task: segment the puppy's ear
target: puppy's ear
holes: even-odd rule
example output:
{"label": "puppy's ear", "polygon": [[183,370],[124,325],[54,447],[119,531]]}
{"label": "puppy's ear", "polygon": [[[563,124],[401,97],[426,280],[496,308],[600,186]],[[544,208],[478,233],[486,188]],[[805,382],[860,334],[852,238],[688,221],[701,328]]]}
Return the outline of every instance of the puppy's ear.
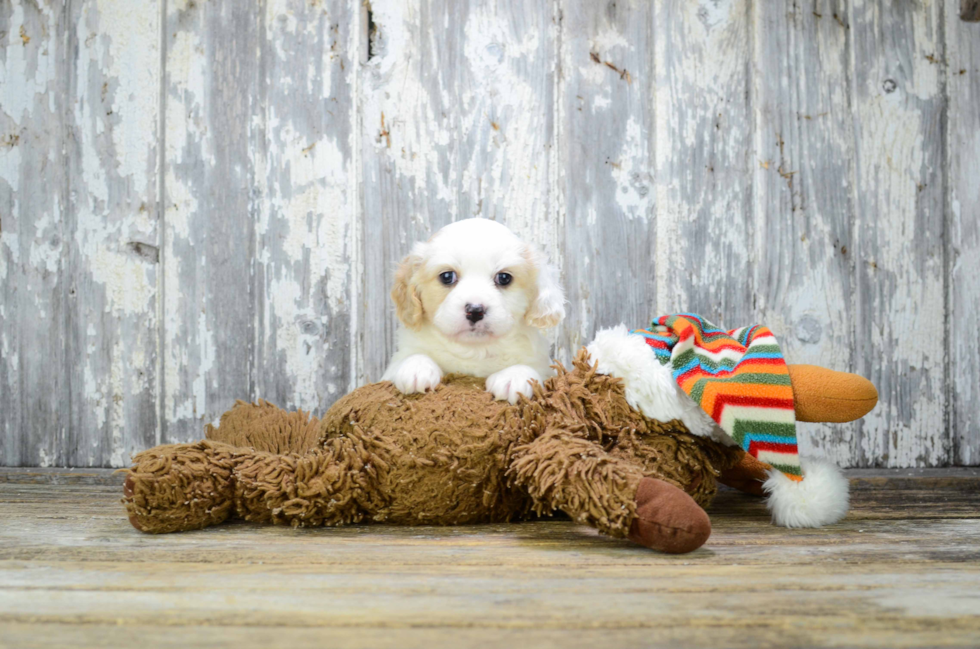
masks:
{"label": "puppy's ear", "polygon": [[396,271],[394,285],[390,295],[396,307],[396,312],[399,319],[406,327],[417,331],[421,326],[423,321],[423,307],[419,291],[418,272],[422,265],[423,261],[422,257],[413,253],[404,258]]}
{"label": "puppy's ear", "polygon": [[565,318],[565,299],[563,291],[559,283],[557,270],[547,260],[546,256],[538,250],[528,249],[526,256],[529,262],[534,268],[536,272],[536,295],[525,317],[526,322],[532,326],[543,329],[558,325]]}

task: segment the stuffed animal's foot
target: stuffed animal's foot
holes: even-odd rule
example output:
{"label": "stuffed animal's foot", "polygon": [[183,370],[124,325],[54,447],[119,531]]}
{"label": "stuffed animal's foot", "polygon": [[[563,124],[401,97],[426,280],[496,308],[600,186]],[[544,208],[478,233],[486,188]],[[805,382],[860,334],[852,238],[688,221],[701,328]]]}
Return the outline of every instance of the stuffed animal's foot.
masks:
{"label": "stuffed animal's foot", "polygon": [[693,551],[702,546],[710,536],[711,526],[707,513],[684,491],[664,481],[646,477],[638,483],[635,499],[636,503],[636,517],[631,525],[628,538],[639,544],[668,553],[680,554]]}
{"label": "stuffed animal's foot", "polygon": [[721,483],[749,494],[761,497],[767,495],[762,486],[768,478],[772,466],[761,461],[747,453],[743,453],[738,463],[731,467],[722,471],[718,479]]}
{"label": "stuffed animal's foot", "polygon": [[164,533],[197,529],[222,522],[233,513],[233,467],[238,460],[235,448],[221,443],[204,441],[194,444],[160,446],[138,454],[134,459],[134,466],[128,469],[123,488],[123,502],[132,525],[138,530],[148,533]]}

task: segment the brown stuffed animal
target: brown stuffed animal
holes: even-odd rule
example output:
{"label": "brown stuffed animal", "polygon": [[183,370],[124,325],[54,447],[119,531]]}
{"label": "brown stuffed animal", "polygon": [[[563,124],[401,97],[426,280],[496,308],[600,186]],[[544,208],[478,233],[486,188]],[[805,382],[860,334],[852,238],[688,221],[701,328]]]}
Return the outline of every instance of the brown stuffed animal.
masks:
{"label": "brown stuffed animal", "polygon": [[[285,412],[268,403],[239,403],[221,417],[219,428],[207,426],[207,439],[198,443],[160,446],[138,454],[125,479],[124,502],[133,526],[144,532],[159,533],[198,529],[236,517],[255,522],[311,526],[376,522],[449,525],[523,520],[558,510],[609,535],[667,552],[689,552],[701,546],[710,534],[710,521],[703,508],[711,501],[718,479],[750,493],[759,493],[771,467],[733,447],[690,434],[680,421],[658,423],[628,405],[621,380],[598,372],[583,349],[569,371],[558,365],[556,374],[515,405],[493,400],[480,379],[451,375],[431,393],[402,396],[389,381],[363,386],[336,402],[320,421],[304,412]],[[840,397],[853,406],[855,394],[863,394],[858,417],[873,408],[870,383],[857,376],[816,368],[792,374],[793,387],[801,394],[795,409],[809,420],[840,418]]]}

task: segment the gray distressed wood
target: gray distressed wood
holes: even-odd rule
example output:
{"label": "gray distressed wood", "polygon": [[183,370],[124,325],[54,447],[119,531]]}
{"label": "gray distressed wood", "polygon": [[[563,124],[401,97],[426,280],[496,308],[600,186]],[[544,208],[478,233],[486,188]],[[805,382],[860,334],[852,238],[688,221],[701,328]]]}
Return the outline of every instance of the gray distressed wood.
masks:
{"label": "gray distressed wood", "polygon": [[752,238],[756,233],[752,203],[752,167],[757,163],[753,153],[751,96],[752,44],[751,5],[745,0],[726,1],[700,0],[696,2],[657,2],[654,18],[655,103],[656,273],[656,299],[659,313],[697,312],[717,325],[735,327],[750,322],[755,313],[751,267]]}
{"label": "gray distressed wood", "polygon": [[172,4],[168,7],[167,98],[166,317],[170,319],[165,329],[164,439],[198,438],[203,423],[212,422],[238,398],[266,398],[287,407],[319,412],[351,388],[350,316],[353,301],[351,260],[354,237],[353,101],[352,92],[356,44],[351,2],[310,3],[299,0],[268,0],[260,11],[240,3]]}
{"label": "gray distressed wood", "polygon": [[168,2],[166,20],[166,75],[163,89],[166,98],[164,179],[165,203],[163,246],[164,282],[162,298],[164,318],[162,349],[162,440],[188,440],[200,437],[203,424],[214,420],[237,400],[255,395],[255,329],[264,306],[256,300],[256,222],[260,207],[254,144],[260,107],[259,51],[263,39],[261,32],[264,16],[247,4],[231,2]]}
{"label": "gray distressed wood", "polygon": [[947,265],[949,296],[949,364],[950,425],[953,445],[951,460],[954,464],[971,465],[980,464],[980,329],[977,319],[980,314],[980,180],[977,175],[980,164],[980,25],[959,21],[954,11],[946,10],[946,94],[948,98],[946,135],[945,139],[948,235]]}
{"label": "gray distressed wood", "polygon": [[6,370],[0,408],[11,416],[5,428],[4,463],[85,465],[126,462],[129,453],[156,440],[156,292],[158,256],[155,210],[157,199],[157,146],[155,136],[159,87],[158,4],[150,0],[132,3],[131,11],[102,16],[96,3],[4,3],[5,68],[3,112],[7,214],[19,214],[15,231],[5,231],[4,326]]}
{"label": "gray distressed wood", "polygon": [[853,251],[857,274],[854,314],[856,370],[871,379],[879,389],[880,403],[859,425],[858,451],[852,460],[863,465],[900,466],[930,466],[948,462],[950,446],[945,421],[944,225],[943,134],[943,42],[938,3],[880,2],[855,4],[843,21],[850,33],[853,67],[855,150],[855,218]]}
{"label": "gray distressed wood", "polygon": [[562,13],[561,68],[558,151],[561,163],[557,187],[564,207],[563,250],[563,278],[569,304],[557,355],[565,362],[601,328],[626,322],[632,327],[646,326],[655,314],[657,269],[654,170],[654,27],[652,3],[628,1],[601,3],[578,0],[559,4]]}
{"label": "gray distressed wood", "polygon": [[560,267],[569,298],[567,323],[554,333],[556,357],[565,360],[602,325],[644,323],[653,314],[691,310],[730,327],[762,320],[780,336],[790,360],[858,371],[878,383],[883,403],[860,425],[805,427],[802,448],[848,466],[976,464],[980,456],[980,342],[974,320],[980,305],[980,199],[974,174],[980,157],[977,26],[959,19],[959,3],[823,0],[807,5],[735,0],[689,2],[441,0],[271,0],[249,3],[142,0],[122,5],[5,1],[0,11],[0,465],[122,465],[131,452],[156,443],[193,439],[238,398],[261,398],[320,412],[353,386],[379,377],[393,348],[396,322],[388,294],[395,265],[413,243],[451,220],[477,215],[500,220],[545,249]]}
{"label": "gray distressed wood", "polygon": [[[69,397],[65,338],[70,296],[63,272],[72,235],[63,211],[67,198],[65,146],[66,92],[69,71],[64,50],[67,18],[61,2],[34,3],[25,1],[0,3],[0,358],[0,465],[64,464],[67,460],[65,444],[69,429],[65,407]],[[48,181],[44,191],[34,183],[39,177]]]}
{"label": "gray distressed wood", "polygon": [[256,63],[260,72],[257,102],[257,121],[251,151],[255,161],[256,242],[255,247],[255,396],[288,407],[320,412],[352,388],[351,321],[354,275],[350,263],[355,234],[356,178],[353,155],[355,142],[353,86],[357,60],[357,28],[349,17],[358,5],[348,0],[312,3],[307,0],[267,0],[259,36],[261,42]]}
{"label": "gray distressed wood", "polygon": [[161,4],[156,0],[131,0],[123,11],[88,0],[71,3],[67,37],[69,73],[67,89],[67,203],[64,207],[70,242],[62,277],[70,297],[66,325],[66,372],[69,384],[69,408],[61,415],[68,425],[66,464],[73,466],[120,465],[157,439],[157,301],[159,254],[157,223],[159,149],[156,134],[159,120],[160,56],[159,37]]}
{"label": "gray distressed wood", "polygon": [[[68,69],[64,50],[66,17],[62,3],[3,2],[0,6],[0,358],[0,432],[0,465],[65,463],[64,442],[69,430],[64,406],[68,399],[68,381],[65,375],[65,325],[70,297],[63,278],[71,236],[62,208],[67,201],[64,128]],[[39,191],[32,186],[34,178],[48,178],[48,191]],[[43,440],[32,431],[48,431]]]}
{"label": "gray distressed wood", "polygon": [[[854,133],[850,102],[848,29],[841,19],[849,14],[845,0],[823,0],[812,4],[759,3],[754,13],[753,96],[756,160],[752,159],[755,213],[752,269],[756,318],[778,334],[785,354],[791,362],[822,365],[844,371],[854,371],[854,324],[853,320],[854,248],[852,242]],[[832,426],[802,425],[801,451],[845,463],[857,454],[856,424]]]}

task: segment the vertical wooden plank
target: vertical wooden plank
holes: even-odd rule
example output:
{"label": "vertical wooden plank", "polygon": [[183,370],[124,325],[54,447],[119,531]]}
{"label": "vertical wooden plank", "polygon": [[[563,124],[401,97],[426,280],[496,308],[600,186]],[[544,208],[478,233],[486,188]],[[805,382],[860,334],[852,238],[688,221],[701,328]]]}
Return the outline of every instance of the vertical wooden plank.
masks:
{"label": "vertical wooden plank", "polygon": [[755,318],[752,284],[751,250],[754,233],[752,201],[753,151],[750,71],[752,38],[748,0],[699,0],[695,2],[658,2],[654,16],[655,72],[655,131],[656,293],[658,313],[698,312],[717,324],[738,326]]}
{"label": "vertical wooden plank", "polygon": [[980,463],[980,332],[976,319],[980,311],[980,184],[977,172],[980,161],[980,25],[967,23],[958,18],[955,0],[946,2],[946,76],[948,103],[947,111],[948,119],[946,136],[948,235],[947,259],[949,298],[949,363],[950,423],[953,445],[952,461],[956,464],[972,466]]}
{"label": "vertical wooden plank", "polygon": [[255,300],[255,222],[261,199],[254,193],[256,172],[253,152],[260,97],[259,51],[263,37],[264,4],[221,1],[168,0],[165,36],[166,47],[164,161],[165,221],[162,257],[164,268],[163,405],[162,438],[167,441],[199,440],[203,424],[214,420],[236,400],[254,396],[253,358],[256,321],[262,318],[262,305]]}
{"label": "vertical wooden plank", "polygon": [[0,466],[39,466],[64,465],[67,460],[67,409],[70,405],[66,367],[65,325],[68,313],[67,251],[71,236],[65,220],[67,177],[64,152],[65,104],[69,58],[65,50],[66,17],[63,2],[0,2],[0,414]]}
{"label": "vertical wooden plank", "polygon": [[256,395],[286,407],[320,411],[347,392],[351,381],[350,318],[353,275],[350,264],[353,241],[355,198],[351,190],[353,118],[353,77],[357,60],[357,35],[351,9],[360,13],[360,8],[347,0],[311,3],[307,0],[268,0],[261,43],[260,118],[255,144],[258,208],[256,256],[256,303],[260,305],[255,352]]}
{"label": "vertical wooden plank", "polygon": [[949,462],[949,442],[945,424],[945,340],[943,124],[943,48],[940,4],[877,0],[856,0],[845,22],[851,34],[856,142],[856,161],[854,250],[857,275],[855,317],[858,372],[872,379],[881,394],[878,407],[861,422],[859,444],[862,465],[909,466],[936,466]]}
{"label": "vertical wooden plank", "polygon": [[158,234],[157,230],[159,82],[160,62],[160,3],[156,0],[87,1],[70,4],[72,11],[68,45],[73,66],[67,93],[69,124],[69,221],[71,228],[68,336],[69,413],[62,414],[70,423],[69,465],[76,466],[123,466],[132,454],[155,442],[157,431],[157,386],[156,379]]}
{"label": "vertical wooden plank", "polygon": [[481,215],[501,220],[554,254],[557,249],[557,226],[548,222],[553,92],[553,17],[551,4],[485,1],[461,3],[444,0],[375,0],[364,23],[375,26],[360,77],[363,237],[361,254],[362,284],[358,336],[363,362],[358,370],[358,382],[378,380],[392,351],[396,321],[388,295],[395,266],[413,243],[455,219]]}
{"label": "vertical wooden plank", "polygon": [[[502,222],[524,238],[542,248],[555,263],[559,263],[561,222],[555,216],[552,180],[554,166],[556,62],[558,24],[552,2],[475,0],[454,3],[457,44],[452,47],[458,58],[458,68],[452,89],[455,98],[451,108],[456,114],[458,218],[483,217]],[[439,26],[429,26],[440,38]]]}
{"label": "vertical wooden plank", "polygon": [[[752,161],[755,197],[754,281],[757,314],[780,338],[784,353],[791,362],[817,364],[844,371],[853,370],[853,319],[851,310],[854,248],[851,239],[853,213],[853,126],[849,98],[848,12],[845,0],[820,0],[808,5],[759,2],[755,4],[753,98],[756,161]],[[859,458],[855,424],[832,426],[807,424],[801,436],[801,454],[826,457],[841,466],[853,466]]]}
{"label": "vertical wooden plank", "polygon": [[366,6],[365,28],[372,27],[360,72],[360,135],[362,187],[361,296],[358,345],[362,361],[358,371],[358,384],[379,379],[392,351],[396,321],[388,296],[395,266],[416,240],[423,239],[458,215],[455,122],[458,116],[453,100],[458,63],[456,21],[451,3],[435,0],[375,0]]}
{"label": "vertical wooden plank", "polygon": [[624,1],[601,3],[576,0],[562,3],[560,130],[561,179],[559,186],[565,202],[564,253],[564,279],[569,301],[568,318],[560,345],[563,360],[590,341],[596,329],[625,322],[634,327],[646,324],[656,313],[655,215],[654,188],[653,3]]}

